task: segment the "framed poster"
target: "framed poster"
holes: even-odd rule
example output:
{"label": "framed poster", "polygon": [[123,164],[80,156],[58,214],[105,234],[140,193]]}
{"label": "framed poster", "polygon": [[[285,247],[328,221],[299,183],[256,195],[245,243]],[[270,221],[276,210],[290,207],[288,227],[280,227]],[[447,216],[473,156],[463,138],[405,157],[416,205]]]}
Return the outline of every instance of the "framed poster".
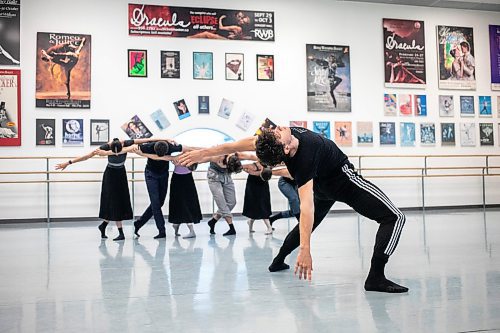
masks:
{"label": "framed poster", "polygon": [[441,123],[441,144],[444,146],[455,145],[455,134],[456,136],[455,129],[455,124],[453,123]]}
{"label": "framed poster", "polygon": [[12,70],[0,69],[0,146],[21,146],[21,87],[20,70]]}
{"label": "framed poster", "polygon": [[481,123],[479,124],[480,136],[480,145],[483,146],[493,146],[494,144],[493,123]]}
{"label": "framed poster", "polygon": [[62,119],[62,125],[63,133],[62,140],[63,146],[83,146],[84,134],[83,119]]}
{"label": "framed poster", "polygon": [[237,9],[222,9],[201,7],[184,7],[140,4],[128,4],[128,28],[130,36],[148,36],[190,38],[200,38],[226,40],[274,41],[274,12],[266,11],[256,11]]}
{"label": "framed poster", "polygon": [[454,115],[454,99],[453,95],[439,95],[439,115],[442,117],[453,117]]}
{"label": "framed poster", "polygon": [[90,108],[91,102],[91,36],[82,34],[37,32],[36,85],[36,107],[53,108],[59,108],[86,109]]}
{"label": "framed poster", "polygon": [[55,146],[55,137],[56,133],[55,124],[55,119],[36,119],[36,146]]}
{"label": "framed poster", "polygon": [[147,50],[143,50],[129,49],[128,52],[128,77],[147,77]]}
{"label": "framed poster", "polygon": [[462,117],[474,117],[475,113],[474,104],[474,96],[460,96],[460,113]]}
{"label": "framed poster", "polygon": [[490,56],[491,78],[491,89],[495,91],[500,90],[500,25],[489,25]]}
{"label": "framed poster", "polygon": [[397,95],[395,94],[384,94],[384,116],[397,116]]}
{"label": "framed poster", "polygon": [[476,130],[475,123],[461,123],[460,126],[460,138],[461,146],[466,147],[472,147],[476,146]]}
{"label": "framed poster", "polygon": [[244,111],[238,120],[236,124],[236,126],[246,132],[253,122],[255,118],[255,117],[253,114],[246,111]]}
{"label": "framed poster", "polygon": [[274,55],[261,55],[257,54],[256,56],[257,76],[257,80],[260,81],[274,81]]}
{"label": "framed poster", "polygon": [[313,132],[320,134],[323,137],[327,139],[329,139],[331,138],[330,129],[330,121],[313,121]]}
{"label": "framed poster", "polygon": [[380,144],[383,145],[396,145],[396,141],[395,122],[380,122],[379,124],[380,136]]}
{"label": "framed poster", "polygon": [[180,51],[160,51],[161,67],[161,78],[180,78]]}
{"label": "framed poster", "polygon": [[414,110],[415,116],[427,116],[427,108],[426,95],[415,95],[413,96],[414,100]]}
{"label": "framed poster", "polygon": [[186,119],[184,118],[190,117],[190,112],[184,99],[182,99],[173,103],[174,106],[178,116],[179,120]]}
{"label": "framed poster", "polygon": [[225,53],[225,76],[226,80],[230,80],[243,81],[244,79],[244,54],[240,53]]}
{"label": "framed poster", "polygon": [[409,116],[413,115],[413,105],[414,107],[413,99],[413,95],[409,94],[400,94],[398,95],[398,99],[399,111],[401,116]]}
{"label": "framed poster", "polygon": [[373,144],[373,123],[371,122],[357,122],[357,138],[358,146],[372,146]]}
{"label": "framed poster", "polygon": [[433,123],[421,123],[420,126],[420,141],[422,145],[435,145],[436,140],[435,131],[435,124]]}
{"label": "framed poster", "polygon": [[20,63],[20,0],[14,0],[4,1],[6,0],[0,2],[2,6],[0,13],[0,65],[19,65]]}
{"label": "framed poster", "polygon": [[345,122],[341,122],[337,121],[334,123],[335,127],[335,142],[338,146],[342,146],[351,147],[352,145],[352,122],[349,121]]}
{"label": "framed poster", "polygon": [[131,139],[149,138],[152,137],[152,134],[142,121],[137,115],[134,115],[131,119],[122,125],[121,128],[129,137]]}
{"label": "framed poster", "polygon": [[167,128],[171,125],[169,121],[161,109],[158,109],[150,115],[152,117],[151,118],[160,130],[162,131]]}
{"label": "framed poster", "polygon": [[482,117],[492,117],[492,109],[491,96],[479,96],[479,116]]}
{"label": "framed poster", "polygon": [[351,112],[351,89],[350,66],[350,50],[349,46],[330,45],[306,44],[307,70],[307,99],[309,112]]}
{"label": "framed poster", "polygon": [[384,46],[385,82],[385,87],[412,88],[425,88],[426,84],[425,55],[425,36],[424,21],[394,19],[384,18],[383,21]]}
{"label": "framed poster", "polygon": [[409,122],[404,122],[400,123],[400,130],[401,146],[404,147],[415,146],[416,137],[415,128],[415,123]]}
{"label": "framed poster", "polygon": [[446,89],[475,90],[476,88],[475,66],[473,32],[472,28],[448,26],[437,26],[438,55],[439,77],[439,89]]}
{"label": "framed poster", "polygon": [[90,145],[101,145],[110,142],[109,127],[109,120],[99,119],[90,119]]}
{"label": "framed poster", "polygon": [[300,127],[308,129],[307,128],[307,121],[303,120],[292,120],[290,121],[289,122],[289,126],[292,127]]}
{"label": "framed poster", "polygon": [[223,98],[221,102],[221,104],[219,108],[218,115],[219,116],[223,118],[228,119],[230,116],[231,115],[234,104],[234,102]]}
{"label": "framed poster", "polygon": [[210,109],[209,96],[198,96],[198,108],[199,114],[208,114],[210,113]]}
{"label": "framed poster", "polygon": [[193,52],[193,79],[208,80],[213,80],[213,53],[209,52]]}

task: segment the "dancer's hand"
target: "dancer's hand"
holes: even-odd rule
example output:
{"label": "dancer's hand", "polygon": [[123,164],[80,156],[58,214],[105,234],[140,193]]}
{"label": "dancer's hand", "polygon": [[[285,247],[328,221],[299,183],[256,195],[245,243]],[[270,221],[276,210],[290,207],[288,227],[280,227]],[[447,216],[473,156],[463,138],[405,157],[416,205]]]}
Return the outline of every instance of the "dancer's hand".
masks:
{"label": "dancer's hand", "polygon": [[193,151],[186,152],[180,155],[179,154],[178,160],[181,165],[186,167],[190,166],[195,163],[200,163],[203,159],[204,158],[203,153],[199,150],[191,150]]}
{"label": "dancer's hand", "polygon": [[299,274],[299,279],[306,279],[310,281],[311,281],[313,268],[312,267],[312,258],[309,250],[300,249],[299,252],[295,266],[295,272],[294,270],[295,275]]}
{"label": "dancer's hand", "polygon": [[55,166],[55,170],[61,170],[61,171],[65,169],[69,164],[69,162],[64,162],[62,163],[56,164]]}

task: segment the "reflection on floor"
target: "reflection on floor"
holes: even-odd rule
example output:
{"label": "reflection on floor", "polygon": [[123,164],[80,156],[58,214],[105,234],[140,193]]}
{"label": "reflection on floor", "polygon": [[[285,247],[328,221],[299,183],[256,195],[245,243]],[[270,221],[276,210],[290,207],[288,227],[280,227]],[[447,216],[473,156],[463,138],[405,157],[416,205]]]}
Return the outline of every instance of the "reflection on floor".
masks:
{"label": "reflection on floor", "polygon": [[[249,235],[245,220],[236,220],[237,236],[221,236],[228,226],[221,222],[216,225],[217,236],[209,236],[206,222],[196,226],[197,238],[188,240],[174,237],[170,227],[166,240],[157,241],[152,238],[156,233],[154,223],[150,222],[141,231],[142,238],[133,240],[130,224],[125,227],[127,238],[124,242],[112,242],[116,227],[108,228],[109,239],[101,242],[96,222],[52,224],[50,228],[30,225],[0,226],[0,332],[289,332],[452,332],[500,330],[500,211],[447,211],[427,213],[424,220],[421,213],[410,213],[398,248],[389,263],[386,273],[389,278],[410,288],[409,294],[397,295],[364,292],[363,283],[368,270],[377,225],[354,214],[335,214],[328,217],[314,234],[312,242],[313,249],[314,273],[312,282],[298,281],[291,271],[268,273],[267,267],[289,229],[295,225],[295,221],[280,220],[275,223],[276,230],[273,236],[264,236],[265,226],[260,220],[255,223],[256,233]],[[296,251],[288,261],[294,263]],[[181,233],[187,233],[187,228],[181,227]]]}

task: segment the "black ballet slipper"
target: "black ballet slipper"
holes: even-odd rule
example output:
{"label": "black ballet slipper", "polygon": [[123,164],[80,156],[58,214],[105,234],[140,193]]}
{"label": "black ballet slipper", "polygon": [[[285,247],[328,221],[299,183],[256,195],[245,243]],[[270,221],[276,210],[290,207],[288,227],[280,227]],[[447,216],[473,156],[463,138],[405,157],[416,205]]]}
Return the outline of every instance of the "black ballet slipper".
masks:
{"label": "black ballet slipper", "polygon": [[380,278],[382,279],[366,279],[364,287],[366,291],[370,291],[390,293],[404,293],[408,292],[408,288],[397,284],[385,278]]}
{"label": "black ballet slipper", "polygon": [[278,260],[275,258],[272,263],[268,268],[270,272],[275,272],[289,269],[290,267],[289,265],[280,260]]}

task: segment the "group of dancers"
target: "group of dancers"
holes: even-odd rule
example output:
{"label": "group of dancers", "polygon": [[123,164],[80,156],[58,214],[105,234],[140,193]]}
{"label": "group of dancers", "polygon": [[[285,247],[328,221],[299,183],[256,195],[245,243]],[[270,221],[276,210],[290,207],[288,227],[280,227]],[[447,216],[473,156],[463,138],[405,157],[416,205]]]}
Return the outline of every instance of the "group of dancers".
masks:
{"label": "group of dancers", "polygon": [[[392,293],[404,293],[409,289],[386,279],[384,271],[388,260],[396,248],[406,219],[404,215],[379,188],[358,174],[346,156],[334,142],[304,128],[278,126],[270,129],[263,129],[261,134],[209,148],[196,148],[177,144],[171,140],[140,139],[120,141],[116,139],[83,156],[56,165],[56,169],[65,169],[68,165],[83,161],[96,155],[109,157],[102,183],[100,217],[105,220],[99,227],[103,239],[108,221],[116,221],[120,235],[113,240],[124,240],[121,220],[133,219],[124,163],[128,152],[133,152],[148,158],[145,173],[145,178],[151,203],[142,216],[134,222],[134,233],[139,238],[139,230],[153,215],[160,233],[154,238],[165,238],[165,223],[161,208],[165,200],[168,186],[168,163],[173,160],[175,168],[172,178],[169,206],[169,222],[173,223],[176,236],[180,224],[186,222],[191,232],[185,237],[196,237],[191,224],[201,222],[201,213],[193,177],[191,172],[198,163],[210,163],[207,174],[208,183],[218,209],[208,224],[213,235],[216,222],[223,217],[230,228],[223,235],[236,235],[231,212],[236,203],[234,187],[231,174],[245,170],[248,174],[243,215],[248,217],[249,232],[253,232],[253,222],[257,219],[262,219],[267,227],[266,233],[272,233],[271,221],[284,217],[294,216],[300,221],[286,237],[278,253],[269,267],[269,271],[274,272],[289,269],[285,261],[286,257],[299,247],[295,270],[300,279],[312,280],[311,234],[325,218],[336,201],[344,202],[362,215],[379,223],[370,270],[364,286],[365,290]],[[270,173],[281,176],[279,183],[281,191],[289,198],[290,211],[271,215],[268,178]],[[250,164],[241,163],[242,160],[251,160]],[[176,152],[182,153],[176,157],[171,155]],[[285,164],[283,168],[274,167]]]}

